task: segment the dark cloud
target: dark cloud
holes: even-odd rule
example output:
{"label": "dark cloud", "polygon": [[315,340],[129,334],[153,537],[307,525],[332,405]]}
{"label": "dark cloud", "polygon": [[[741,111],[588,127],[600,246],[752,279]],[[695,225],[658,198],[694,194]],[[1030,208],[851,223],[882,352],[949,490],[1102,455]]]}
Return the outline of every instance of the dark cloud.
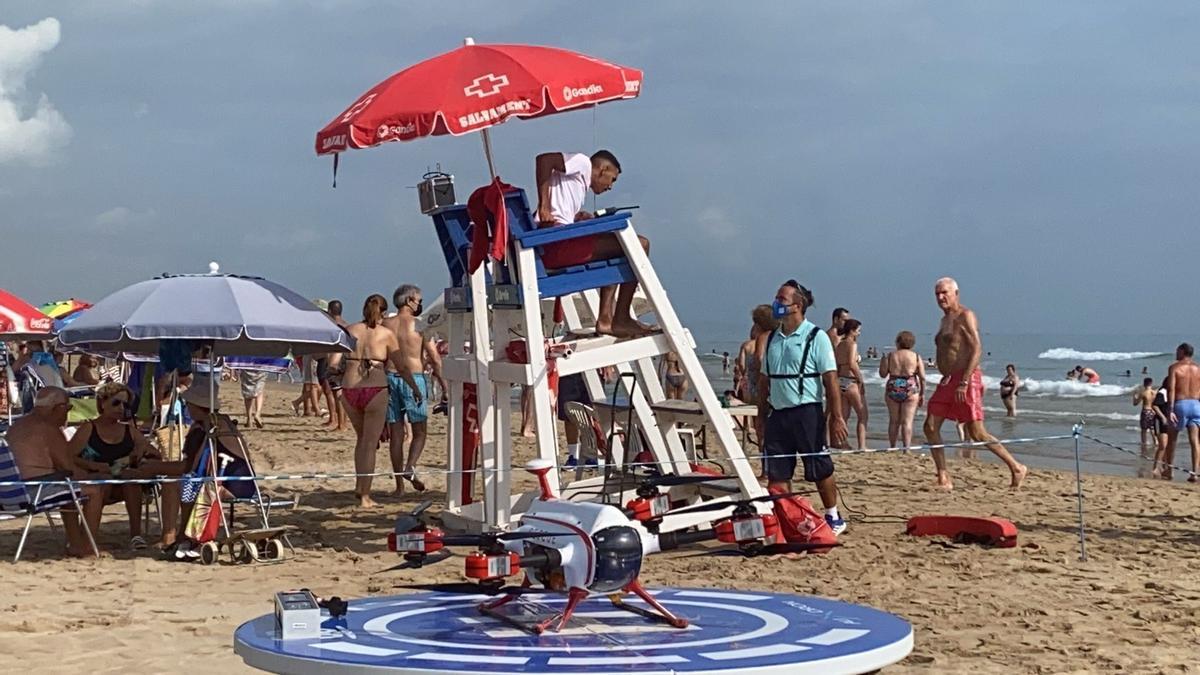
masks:
{"label": "dark cloud", "polygon": [[639,229],[654,241],[653,258],[684,318],[696,322],[742,317],[788,276],[800,278],[817,293],[819,308],[852,307],[873,335],[889,336],[900,327],[929,331],[937,317],[931,283],[942,275],[956,275],[987,329],[1002,332],[1114,332],[1195,331],[1190,244],[1200,202],[1194,186],[1200,152],[1199,11],[1189,2],[1120,7],[1087,3],[839,3],[818,5],[471,3],[430,8],[398,3],[227,3],[204,7],[165,2],[79,3],[62,7],[0,2],[3,23],[17,29],[52,15],[61,22],[61,40],[30,78],[30,90],[46,93],[74,131],[58,162],[45,168],[0,164],[0,233],[4,240],[4,286],[37,302],[58,296],[97,295],[162,271],[204,271],[213,258],[227,271],[263,274],[311,296],[342,297],[353,307],[366,294],[412,280],[434,290],[447,283],[430,223],[417,212],[414,184],[436,162],[455,175],[462,194],[486,179],[478,137],[431,139],[344,154],[338,189],[329,189],[331,161],[312,154],[314,132],[371,85],[404,66],[454,47],[463,39],[555,44],[646,69],[643,97],[596,110],[503,125],[493,134],[502,176],[529,187],[533,154],[550,149],[613,148],[627,169],[607,203],[639,203]]}

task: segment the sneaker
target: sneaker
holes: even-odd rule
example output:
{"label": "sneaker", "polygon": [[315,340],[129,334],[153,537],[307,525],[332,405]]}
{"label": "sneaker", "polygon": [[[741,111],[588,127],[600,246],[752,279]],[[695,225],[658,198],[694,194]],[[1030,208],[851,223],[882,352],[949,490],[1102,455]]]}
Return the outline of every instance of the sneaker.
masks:
{"label": "sneaker", "polygon": [[836,519],[832,518],[828,513],[824,517],[826,522],[830,527],[834,534],[839,536],[846,531],[848,525],[846,521],[840,517]]}
{"label": "sneaker", "polygon": [[599,463],[597,458],[593,458],[584,462],[583,466],[586,468],[595,469],[599,469]]}
{"label": "sneaker", "polygon": [[578,467],[578,461],[575,457],[569,456],[568,457],[563,464],[563,468],[573,469]]}

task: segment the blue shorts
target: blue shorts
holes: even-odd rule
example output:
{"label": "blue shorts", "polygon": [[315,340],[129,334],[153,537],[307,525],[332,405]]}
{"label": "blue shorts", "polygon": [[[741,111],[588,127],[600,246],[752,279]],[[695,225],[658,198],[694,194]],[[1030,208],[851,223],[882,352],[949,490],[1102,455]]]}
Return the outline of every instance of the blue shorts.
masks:
{"label": "blue shorts", "polygon": [[1183,432],[1189,425],[1200,426],[1200,400],[1194,399],[1184,399],[1182,400],[1177,400],[1174,405],[1174,413],[1177,418],[1175,428]]}
{"label": "blue shorts", "polygon": [[817,482],[832,476],[834,472],[834,464],[831,456],[818,454],[824,450],[825,432],[825,417],[822,405],[817,402],[794,407],[771,410],[765,422],[765,436],[763,446],[764,463],[768,479],[772,482],[792,481],[798,457],[803,464],[805,481]]}
{"label": "blue shorts", "polygon": [[407,418],[410,423],[422,423],[428,420],[428,409],[427,405],[429,388],[424,374],[414,374],[413,379],[421,390],[422,401],[418,404],[410,387],[399,374],[388,372],[389,400],[387,416],[387,423],[391,424],[399,422]]}

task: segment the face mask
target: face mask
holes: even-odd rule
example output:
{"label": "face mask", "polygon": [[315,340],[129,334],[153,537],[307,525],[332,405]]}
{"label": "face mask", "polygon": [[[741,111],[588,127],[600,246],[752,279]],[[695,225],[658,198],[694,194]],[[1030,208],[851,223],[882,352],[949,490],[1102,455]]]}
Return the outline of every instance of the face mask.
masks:
{"label": "face mask", "polygon": [[788,313],[788,309],[791,305],[783,303],[775,299],[772,304],[772,314],[774,318],[781,319],[785,317]]}
{"label": "face mask", "polygon": [[423,311],[423,299],[418,302],[416,307],[413,311],[413,316],[416,317],[420,316]]}

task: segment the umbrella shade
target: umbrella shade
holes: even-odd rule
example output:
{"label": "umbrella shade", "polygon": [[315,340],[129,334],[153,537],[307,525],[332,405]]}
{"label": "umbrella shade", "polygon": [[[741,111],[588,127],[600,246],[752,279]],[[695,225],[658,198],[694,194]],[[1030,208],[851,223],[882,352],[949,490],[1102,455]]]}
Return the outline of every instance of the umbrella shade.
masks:
{"label": "umbrella shade", "polygon": [[5,291],[0,290],[0,339],[14,340],[47,338],[52,336],[52,319],[21,299]]}
{"label": "umbrella shade", "polygon": [[91,307],[91,304],[83,301],[72,298],[71,299],[56,301],[44,304],[38,310],[54,319],[61,320],[78,312]]}
{"label": "umbrella shade", "polygon": [[392,141],[405,141],[433,135],[460,135],[489,128],[512,117],[530,118],[637,96],[641,90],[642,72],[563,49],[528,45],[481,45],[469,44],[400,71],[369,90],[316,134],[316,154],[338,153],[350,148],[364,148]]}
{"label": "umbrella shade", "polygon": [[274,356],[351,351],[353,343],[349,335],[308,300],[281,285],[256,277],[211,274],[165,276],[137,283],[113,293],[82,314],[58,335],[64,345],[88,350],[157,353],[160,340],[189,340],[203,344],[211,341],[215,355]]}

